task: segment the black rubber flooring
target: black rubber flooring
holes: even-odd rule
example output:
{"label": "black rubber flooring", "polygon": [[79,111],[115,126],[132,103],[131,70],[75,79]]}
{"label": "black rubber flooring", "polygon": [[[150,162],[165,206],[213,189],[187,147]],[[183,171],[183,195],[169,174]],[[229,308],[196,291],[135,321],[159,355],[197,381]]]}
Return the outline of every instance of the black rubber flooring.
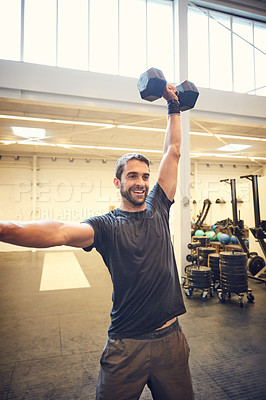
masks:
{"label": "black rubber flooring", "polygon": [[[106,340],[111,304],[111,280],[100,256],[95,252],[88,254],[79,249],[75,253],[90,284],[91,288],[48,291],[39,292],[44,254],[43,250],[35,253],[27,252],[0,253],[0,400],[22,399],[37,400],[48,399],[55,400],[94,400],[100,355]],[[201,300],[200,293],[194,292],[192,298],[185,298],[187,313],[179,318],[191,350],[190,363],[196,400],[224,400],[228,399],[243,400],[266,400],[266,287],[264,283],[249,279],[249,285],[255,297],[253,304],[244,299],[244,307],[240,308],[237,295],[233,295],[222,304],[216,296],[205,301]],[[146,386],[140,400],[150,400],[151,396]]]}

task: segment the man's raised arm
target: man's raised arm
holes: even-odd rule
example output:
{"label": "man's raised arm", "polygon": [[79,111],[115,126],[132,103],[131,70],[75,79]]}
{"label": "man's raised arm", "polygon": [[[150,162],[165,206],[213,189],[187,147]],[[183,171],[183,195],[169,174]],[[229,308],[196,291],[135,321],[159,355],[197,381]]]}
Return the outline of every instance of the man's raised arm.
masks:
{"label": "man's raised arm", "polygon": [[178,165],[180,156],[181,136],[181,129],[180,114],[179,107],[178,98],[175,93],[177,87],[167,84],[163,96],[168,103],[168,120],[163,149],[164,153],[159,169],[157,181],[164,191],[169,200],[173,201],[176,191],[177,183]]}
{"label": "man's raised arm", "polygon": [[92,245],[94,241],[94,230],[89,224],[65,223],[57,221],[46,221],[32,221],[28,222],[6,221],[0,221],[0,241],[21,246],[28,247],[43,248],[64,245],[83,248]]}

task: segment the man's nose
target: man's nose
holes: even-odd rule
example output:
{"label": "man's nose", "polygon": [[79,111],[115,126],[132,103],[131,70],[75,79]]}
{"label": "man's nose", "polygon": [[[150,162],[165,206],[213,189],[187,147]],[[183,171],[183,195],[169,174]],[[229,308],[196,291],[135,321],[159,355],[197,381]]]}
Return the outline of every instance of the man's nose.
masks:
{"label": "man's nose", "polygon": [[144,186],[144,179],[142,177],[138,177],[136,183],[136,185],[140,186]]}

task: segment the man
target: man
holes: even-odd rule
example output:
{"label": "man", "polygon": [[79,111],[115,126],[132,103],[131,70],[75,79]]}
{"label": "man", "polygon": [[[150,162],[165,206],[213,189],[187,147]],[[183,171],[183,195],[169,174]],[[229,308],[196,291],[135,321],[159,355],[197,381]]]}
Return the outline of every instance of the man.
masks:
{"label": "man", "polygon": [[108,331],[108,339],[102,355],[96,395],[96,400],[138,400],[146,383],[148,385],[155,400],[187,400],[194,399],[188,362],[189,349],[184,335],[179,325],[177,317],[185,312],[169,230],[169,212],[174,200],[177,184],[177,176],[180,154],[181,136],[179,103],[174,86],[167,84],[163,96],[168,104],[168,121],[164,144],[164,153],[159,169],[157,182],[149,194],[149,161],[141,154],[126,154],[117,161],[114,184],[121,194],[121,206],[105,215],[91,218],[81,224],[63,223],[56,221],[35,221],[23,223],[11,222],[1,222],[0,227],[0,239],[5,242],[38,248],[62,245],[67,245],[83,248],[86,252],[95,247],[101,255],[110,272],[113,284],[113,305],[111,313],[111,324]]}

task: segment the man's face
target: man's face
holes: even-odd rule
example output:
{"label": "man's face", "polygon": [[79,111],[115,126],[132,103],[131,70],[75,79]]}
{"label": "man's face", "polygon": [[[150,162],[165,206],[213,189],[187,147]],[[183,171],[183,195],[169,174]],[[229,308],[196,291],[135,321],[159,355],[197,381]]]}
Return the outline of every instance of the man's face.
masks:
{"label": "man's face", "polygon": [[150,175],[149,168],[146,163],[135,159],[129,161],[125,166],[123,172],[121,176],[120,185],[120,192],[123,200],[129,203],[134,206],[139,207],[143,206],[149,191],[149,177]]}

